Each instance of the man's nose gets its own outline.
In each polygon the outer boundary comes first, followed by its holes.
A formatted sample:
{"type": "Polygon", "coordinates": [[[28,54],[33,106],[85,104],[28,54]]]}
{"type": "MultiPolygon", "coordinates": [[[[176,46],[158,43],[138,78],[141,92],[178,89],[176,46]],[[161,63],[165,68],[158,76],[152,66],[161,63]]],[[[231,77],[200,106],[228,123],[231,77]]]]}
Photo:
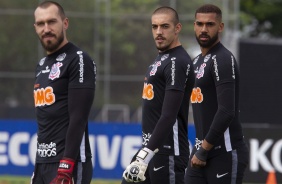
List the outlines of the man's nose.
{"type": "Polygon", "coordinates": [[[158,27],[156,31],[157,34],[162,34],[162,30],[161,27],[158,27]]]}
{"type": "Polygon", "coordinates": [[[50,30],[50,25],[47,23],[45,23],[44,26],[44,32],[50,32],[51,28],[50,30]]]}
{"type": "Polygon", "coordinates": [[[204,24],[201,28],[201,32],[207,32],[208,30],[206,25],[204,24]]]}

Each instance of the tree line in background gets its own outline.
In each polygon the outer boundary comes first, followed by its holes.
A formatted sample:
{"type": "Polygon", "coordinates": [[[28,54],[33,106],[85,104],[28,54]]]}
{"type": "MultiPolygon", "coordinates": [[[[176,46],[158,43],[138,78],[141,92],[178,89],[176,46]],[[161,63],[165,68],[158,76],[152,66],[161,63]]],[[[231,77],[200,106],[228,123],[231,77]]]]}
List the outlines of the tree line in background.
{"type": "MultiPolygon", "coordinates": [[[[144,0],[75,0],[71,1],[63,0],[58,0],[63,6],[70,20],[70,26],[67,32],[69,40],[73,42],[90,54],[97,63],[98,70],[96,95],[94,105],[98,110],[104,103],[119,104],[127,104],[131,107],[136,108],[140,106],[141,98],[143,76],[148,66],[153,60],[157,53],[151,33],[150,17],[153,10],[159,6],[165,5],[174,7],[178,11],[183,27],[181,35],[182,39],[182,44],[187,48],[191,46],[190,40],[194,39],[193,26],[193,21],[195,9],[204,3],[212,3],[221,7],[224,13],[235,14],[236,3],[238,3],[240,13],[236,16],[239,20],[230,20],[231,25],[235,21],[241,22],[239,28],[243,36],[250,37],[262,37],[264,38],[281,37],[282,33],[282,19],[279,18],[282,13],[282,1],[276,0],[229,0],[227,9],[222,8],[224,4],[224,0],[144,0]]],[[[33,12],[40,0],[32,0],[28,1],[0,1],[0,18],[1,16],[0,28],[1,32],[0,37],[0,94],[2,101],[0,105],[0,118],[8,114],[7,107],[21,107],[26,108],[28,107],[33,108],[33,81],[35,65],[45,54],[41,46],[35,33],[33,25],[34,21],[33,12]]]]}

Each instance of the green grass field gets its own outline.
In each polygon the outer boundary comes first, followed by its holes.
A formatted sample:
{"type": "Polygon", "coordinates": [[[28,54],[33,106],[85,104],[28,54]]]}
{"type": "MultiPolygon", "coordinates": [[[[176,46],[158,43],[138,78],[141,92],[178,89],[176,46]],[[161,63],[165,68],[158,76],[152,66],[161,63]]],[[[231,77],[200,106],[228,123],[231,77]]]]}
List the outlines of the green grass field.
{"type": "MultiPolygon", "coordinates": [[[[0,184],[30,184],[30,177],[13,176],[7,175],[0,175],[0,184]]],[[[91,184],[119,184],[122,182],[119,180],[107,180],[95,179],[93,180],[92,180],[91,184]]],[[[247,184],[249,183],[244,183],[247,184]]],[[[255,183],[258,184],[260,183],[255,183]]],[[[250,182],[249,184],[251,184],[250,182]]],[[[254,182],[253,184],[255,184],[254,182]]]]}
{"type": "MultiPolygon", "coordinates": [[[[13,176],[4,175],[0,175],[0,184],[30,184],[30,177],[13,176]]],[[[120,184],[121,181],[119,180],[106,180],[94,179],[96,180],[92,180],[91,184],[120,184]]]]}

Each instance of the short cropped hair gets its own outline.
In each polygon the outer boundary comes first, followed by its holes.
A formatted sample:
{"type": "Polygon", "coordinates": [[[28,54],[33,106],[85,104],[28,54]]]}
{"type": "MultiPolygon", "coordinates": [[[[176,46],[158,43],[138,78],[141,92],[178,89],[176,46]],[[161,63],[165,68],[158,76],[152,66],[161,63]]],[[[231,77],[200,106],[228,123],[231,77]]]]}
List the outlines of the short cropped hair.
{"type": "Polygon", "coordinates": [[[206,4],[202,6],[197,9],[195,13],[195,18],[196,16],[196,14],[199,13],[215,13],[217,17],[221,22],[222,18],[222,12],[220,8],[212,4],[206,4]]]}
{"type": "Polygon", "coordinates": [[[66,17],[63,7],[58,3],[53,1],[45,1],[41,3],[38,5],[38,7],[43,8],[47,8],[51,5],[53,5],[57,6],[59,15],[60,15],[62,19],[65,19],[66,17]]]}
{"type": "Polygon", "coordinates": [[[157,8],[153,13],[152,15],[159,14],[157,13],[168,14],[172,14],[173,16],[172,18],[175,26],[177,24],[179,23],[179,18],[178,14],[176,10],[168,6],[164,6],[157,8]]]}

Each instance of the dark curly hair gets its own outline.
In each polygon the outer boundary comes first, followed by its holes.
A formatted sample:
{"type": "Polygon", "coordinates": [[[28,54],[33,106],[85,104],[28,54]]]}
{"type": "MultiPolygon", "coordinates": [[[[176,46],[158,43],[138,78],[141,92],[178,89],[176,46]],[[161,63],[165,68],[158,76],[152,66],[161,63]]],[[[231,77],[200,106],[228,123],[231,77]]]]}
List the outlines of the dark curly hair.
{"type": "Polygon", "coordinates": [[[222,12],[220,8],[212,4],[207,4],[203,5],[197,9],[195,13],[195,18],[196,16],[196,14],[199,13],[214,13],[216,14],[218,19],[221,20],[222,18],[222,12]]]}

